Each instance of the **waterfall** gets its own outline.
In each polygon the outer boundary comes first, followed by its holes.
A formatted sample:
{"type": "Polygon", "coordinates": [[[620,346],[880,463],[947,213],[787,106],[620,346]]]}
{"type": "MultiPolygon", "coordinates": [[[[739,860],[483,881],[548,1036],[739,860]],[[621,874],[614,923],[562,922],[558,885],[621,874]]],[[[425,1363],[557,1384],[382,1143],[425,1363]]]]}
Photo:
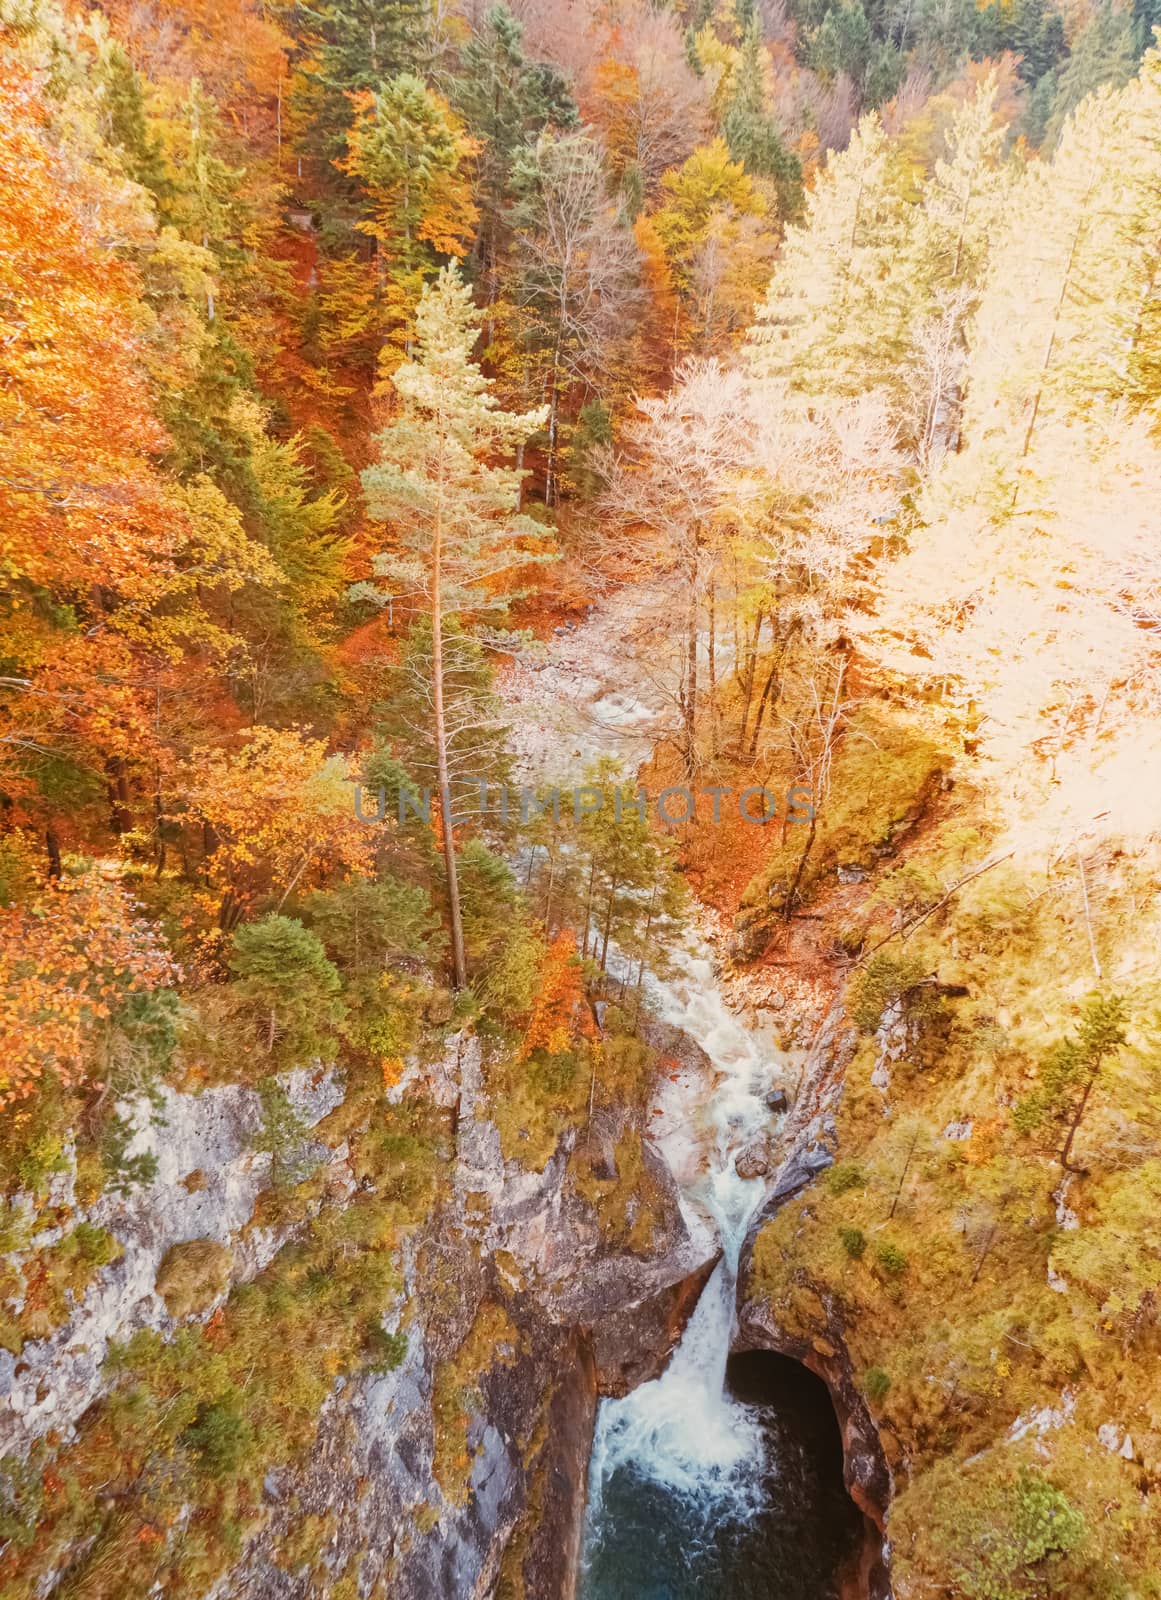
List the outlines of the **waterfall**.
{"type": "Polygon", "coordinates": [[[650,1004],[653,1012],[697,1041],[718,1073],[707,1099],[704,1075],[687,1071],[663,1079],[653,1111],[658,1143],[682,1189],[685,1204],[711,1216],[721,1240],[723,1253],[663,1374],[620,1399],[602,1401],[598,1411],[590,1469],[586,1544],[600,1521],[605,1484],[626,1468],[686,1502],[691,1516],[712,1518],[726,1501],[735,1519],[758,1507],[763,1464],[763,1433],[753,1412],[726,1394],[725,1375],[735,1321],[738,1258],[747,1225],[764,1193],[763,1180],[739,1178],[733,1162],[738,1151],[770,1126],[770,1117],[763,1096],[770,1086],[771,1045],[764,1045],[729,1012],[715,979],[708,951],[703,947],[680,956],[668,981],[651,980],[650,1004]]]}

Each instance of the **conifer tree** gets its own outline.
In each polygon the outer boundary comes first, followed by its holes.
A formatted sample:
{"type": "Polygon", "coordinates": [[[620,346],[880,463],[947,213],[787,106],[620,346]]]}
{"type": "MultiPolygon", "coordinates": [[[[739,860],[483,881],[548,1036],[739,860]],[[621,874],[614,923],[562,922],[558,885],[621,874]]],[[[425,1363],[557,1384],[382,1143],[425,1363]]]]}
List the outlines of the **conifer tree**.
{"type": "Polygon", "coordinates": [[[578,121],[577,107],[562,76],[553,66],[529,61],[522,46],[522,27],[505,4],[494,4],[487,12],[480,28],[465,47],[452,89],[453,101],[480,147],[476,168],[475,192],[481,216],[473,254],[489,307],[499,293],[497,274],[511,224],[510,212],[515,200],[513,175],[519,153],[549,125],[560,130],[573,129],[578,121]]]}
{"type": "Polygon", "coordinates": [[[426,0],[327,0],[316,6],[300,0],[297,8],[300,30],[311,60],[301,93],[315,130],[314,142],[327,162],[342,151],[350,118],[350,96],[377,91],[388,78],[420,65],[430,27],[430,9],[426,0]]]}
{"type": "Polygon", "coordinates": [[[763,44],[760,24],[755,18],[747,29],[730,81],[721,121],[722,132],[734,158],[743,162],[748,173],[773,181],[777,192],[779,216],[784,220],[796,218],[802,209],[802,174],[800,162],[786,147],[770,112],[765,85],[768,55],[763,44]]]}
{"type": "Polygon", "coordinates": [[[1050,117],[1045,132],[1045,142],[1048,149],[1055,145],[1066,120],[1087,96],[1103,85],[1120,88],[1132,77],[1136,66],[1132,15],[1126,11],[1115,10],[1107,1],[1095,8],[1092,17],[1075,40],[1067,60],[1056,75],[1056,89],[1050,117]]]}
{"type": "Polygon", "coordinates": [[[966,325],[976,306],[992,243],[1000,227],[1011,186],[1011,170],[1001,163],[1006,130],[996,111],[998,80],[994,71],[978,87],[975,95],[958,107],[944,136],[945,149],[923,187],[912,271],[913,308],[905,362],[913,403],[906,416],[905,433],[922,471],[946,448],[958,428],[966,325]]]}
{"type": "Polygon", "coordinates": [[[357,101],[358,115],[348,137],[349,151],[342,168],[360,179],[367,195],[369,214],[356,226],[377,241],[380,276],[384,281],[389,366],[409,344],[414,311],[424,280],[437,270],[439,255],[465,255],[476,213],[464,167],[474,148],[448,104],[410,72],[389,79],[376,93],[357,101]]]}
{"type": "Polygon", "coordinates": [[[912,302],[908,271],[914,247],[914,209],[905,199],[905,174],[876,114],[864,116],[845,151],[833,154],[808,200],[804,222],[787,230],[781,255],[749,344],[748,359],[752,375],[809,397],[857,395],[880,387],[899,397],[901,359],[905,349],[912,302]]]}
{"type": "Polygon", "coordinates": [[[980,486],[984,450],[989,452],[992,491],[1002,500],[1017,493],[1016,477],[1025,472],[1039,430],[1052,415],[1087,416],[1093,408],[1112,409],[1133,390],[1132,361],[1154,292],[1161,255],[1154,222],[1161,193],[1161,156],[1153,130],[1161,107],[1161,57],[1150,51],[1139,79],[1118,94],[1105,87],[1085,101],[1068,123],[1053,161],[1031,164],[1012,196],[1003,230],[995,240],[975,328],[968,379],[967,428],[979,456],[975,477],[980,486]]]}
{"type": "MultiPolygon", "coordinates": [[[[400,414],[377,438],[378,461],[362,475],[369,510],[374,519],[390,523],[402,549],[376,557],[375,572],[395,589],[420,597],[431,618],[431,727],[435,752],[454,973],[457,988],[466,984],[464,936],[458,884],[450,777],[446,696],[445,624],[450,615],[482,625],[501,617],[514,597],[519,570],[547,557],[544,528],[517,514],[520,473],[500,463],[545,419],[544,408],[521,415],[503,411],[472,354],[481,321],[455,265],[443,267],[435,283],[424,289],[416,319],[415,357],[392,375],[400,414]]],[[[374,594],[368,585],[356,592],[374,594]]]]}

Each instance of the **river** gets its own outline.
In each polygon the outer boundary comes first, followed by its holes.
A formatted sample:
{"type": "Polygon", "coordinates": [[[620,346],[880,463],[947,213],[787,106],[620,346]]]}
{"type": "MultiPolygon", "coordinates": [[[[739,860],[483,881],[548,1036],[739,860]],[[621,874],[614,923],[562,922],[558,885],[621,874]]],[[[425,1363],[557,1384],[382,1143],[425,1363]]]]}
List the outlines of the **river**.
{"type": "MultiPolygon", "coordinates": [[[[591,1459],[579,1589],[580,1600],[828,1600],[839,1593],[840,1572],[858,1547],[862,1519],[843,1489],[841,1441],[825,1388],[799,1365],[769,1355],[732,1357],[739,1256],[749,1224],[764,1195],[764,1179],[739,1177],[734,1161],[741,1149],[776,1130],[765,1096],[784,1076],[784,1059],[765,1030],[744,1026],[722,997],[709,944],[694,934],[666,980],[648,979],[650,1008],[664,1021],[681,1029],[704,1050],[711,1072],[682,1071],[659,1080],[650,1129],[682,1192],[684,1208],[716,1229],[723,1253],[662,1376],[598,1407],[591,1459]]],[[[556,636],[546,661],[520,668],[506,687],[524,781],[579,784],[586,764],[602,753],[614,755],[633,773],[672,718],[672,700],[657,647],[668,628],[665,597],[657,590],[628,593],[556,636]]]]}
{"type": "Polygon", "coordinates": [[[778,1057],[770,1040],[742,1024],[724,1003],[707,949],[697,947],[679,961],[677,975],[652,987],[651,1006],[665,1021],[681,1028],[702,1047],[716,1071],[707,1097],[691,1105],[696,1083],[664,1080],[657,1102],[660,1147],[682,1187],[686,1205],[710,1214],[722,1243],[722,1255],[662,1376],[599,1406],[591,1460],[580,1586],[581,1600],[824,1600],[837,1593],[841,1569],[858,1547],[862,1520],[843,1490],[841,1442],[825,1388],[796,1364],[761,1355],[729,1359],[735,1320],[738,1257],[750,1221],[764,1194],[764,1179],[738,1177],[736,1153],[773,1128],[766,1102],[778,1057]]]}

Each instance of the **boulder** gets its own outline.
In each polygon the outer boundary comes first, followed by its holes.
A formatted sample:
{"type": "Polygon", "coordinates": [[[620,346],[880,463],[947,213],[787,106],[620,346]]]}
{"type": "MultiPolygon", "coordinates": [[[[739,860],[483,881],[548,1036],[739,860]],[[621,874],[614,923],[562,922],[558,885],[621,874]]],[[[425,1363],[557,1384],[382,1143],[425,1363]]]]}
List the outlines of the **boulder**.
{"type": "Polygon", "coordinates": [[[739,1177],[746,1180],[765,1176],[769,1170],[769,1156],[766,1147],[761,1144],[754,1144],[746,1147],[738,1153],[735,1159],[735,1169],[739,1177]]]}
{"type": "Polygon", "coordinates": [[[747,913],[743,912],[737,918],[734,929],[727,942],[727,954],[731,961],[745,964],[756,960],[764,951],[769,939],[769,931],[753,912],[747,913]]]}

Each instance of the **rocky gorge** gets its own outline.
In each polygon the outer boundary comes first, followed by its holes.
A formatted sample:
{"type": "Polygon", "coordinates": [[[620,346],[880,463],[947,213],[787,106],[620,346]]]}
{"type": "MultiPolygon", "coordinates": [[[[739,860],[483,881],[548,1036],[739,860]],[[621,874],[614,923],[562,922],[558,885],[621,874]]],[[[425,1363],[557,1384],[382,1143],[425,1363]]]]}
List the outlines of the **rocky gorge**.
{"type": "MultiPolygon", "coordinates": [[[[266,1472],[259,1528],[205,1591],[216,1600],[245,1596],[300,1600],[322,1591],[407,1600],[493,1596],[570,1600],[575,1595],[599,1401],[629,1395],[660,1377],[722,1256],[722,1228],[742,1228],[730,1245],[729,1311],[716,1361],[736,1350],[787,1353],[824,1378],[842,1427],[846,1486],[868,1520],[860,1593],[887,1594],[879,1537],[891,1486],[873,1426],[845,1358],[841,1329],[804,1344],[748,1298],[749,1244],[760,1221],[832,1163],[845,1042],[818,1003],[781,1010],[776,1031],[752,1006],[738,1020],[716,976],[728,968],[727,935],[710,920],[699,952],[670,983],[652,982],[644,1038],[664,1066],[645,1102],[566,1131],[541,1165],[506,1158],[487,1095],[485,1047],[472,1033],[448,1033],[439,1048],[409,1062],[392,1097],[416,1096],[452,1120],[447,1172],[432,1214],[406,1231],[395,1312],[383,1320],[393,1353],[388,1369],[333,1379],[306,1454],[266,1472]],[[569,1161],[582,1138],[596,1171],[620,1183],[624,1216],[611,1234],[599,1195],[581,1193],[569,1161]],[[730,1224],[723,1194],[746,1193],[730,1224]],[[634,1151],[634,1174],[617,1173],[627,1151],[634,1151]]],[[[279,1217],[277,1164],[311,1174],[306,1214],[342,1213],[370,1182],[353,1160],[342,1073],[321,1067],[299,1069],[279,1080],[290,1129],[279,1152],[263,1134],[268,1111],[255,1091],[227,1086],[124,1104],[128,1156],[150,1159],[150,1181],[81,1207],[69,1169],[55,1176],[50,1201],[117,1240],[118,1257],[99,1269],[52,1336],[0,1354],[6,1403],[0,1447],[12,1457],[66,1446],[104,1389],[103,1362],[109,1350],[147,1329],[167,1340],[183,1322],[211,1328],[232,1290],[256,1278],[300,1233],[304,1215],[279,1217]]],[[[657,713],[631,695],[622,669],[614,698],[590,670],[617,625],[601,612],[537,669],[555,679],[554,708],[578,757],[613,739],[623,760],[644,755],[657,713]]],[[[42,1205],[27,1252],[52,1245],[42,1205]]],[[[546,745],[543,730],[524,745],[529,772],[546,745]]],[[[533,700],[519,727],[545,713],[533,700]]]]}
{"type": "MultiPolygon", "coordinates": [[[[620,1396],[661,1373],[721,1252],[714,1228],[687,1207],[663,1157],[646,1143],[648,1249],[610,1248],[593,1207],[567,1182],[570,1134],[538,1174],[504,1159],[482,1095],[479,1040],[454,1036],[443,1056],[415,1073],[426,1097],[458,1103],[454,1191],[406,1242],[401,1299],[405,1345],[397,1366],[381,1375],[335,1380],[306,1461],[267,1474],[265,1527],[212,1589],[216,1600],[235,1595],[302,1597],[318,1591],[319,1565],[287,1566],[286,1549],[310,1527],[331,1580],[357,1568],[361,1593],[374,1593],[380,1580],[401,1596],[520,1594],[565,1598],[573,1593],[598,1396],[620,1396]],[[454,1401],[463,1457],[452,1485],[436,1476],[441,1376],[474,1344],[454,1401]]],[[[164,1334],[185,1317],[208,1322],[236,1284],[256,1276],[294,1236],[295,1223],[262,1225],[258,1203],[271,1186],[272,1154],[254,1147],[262,1109],[249,1091],[213,1088],[199,1095],[168,1092],[160,1106],[126,1106],[136,1129],[130,1152],[156,1155],[154,1180],[125,1198],[105,1197],[81,1219],[111,1231],[123,1253],[98,1273],[61,1329],[0,1359],[5,1398],[3,1449],[17,1454],[39,1438],[65,1443],[102,1390],[101,1364],[110,1345],[148,1327],[164,1334]],[[202,1284],[194,1307],[165,1297],[183,1253],[213,1248],[215,1276],[202,1284]]],[[[825,1377],[844,1421],[850,1491],[869,1513],[881,1515],[887,1486],[837,1346],[827,1357],[797,1348],[743,1301],[735,1348],[789,1350],[825,1377]]],[[[334,1072],[303,1070],[284,1084],[303,1131],[301,1158],[319,1162],[318,1206],[343,1207],[357,1187],[347,1144],[328,1127],[342,1121],[343,1085],[334,1072]]],[[[799,1188],[829,1161],[826,1052],[819,1051],[781,1138],[770,1145],[763,1208],[799,1188]]],[[[716,1070],[695,1040],[655,1022],[654,1039],[680,1067],[684,1095],[711,1094],[716,1070]]],[[[58,1203],[68,1201],[72,1177],[57,1178],[58,1203]]],[[[29,1241],[34,1249],[50,1242],[41,1231],[29,1241]]],[[[602,1130],[612,1146],[623,1130],[602,1130]]]]}

